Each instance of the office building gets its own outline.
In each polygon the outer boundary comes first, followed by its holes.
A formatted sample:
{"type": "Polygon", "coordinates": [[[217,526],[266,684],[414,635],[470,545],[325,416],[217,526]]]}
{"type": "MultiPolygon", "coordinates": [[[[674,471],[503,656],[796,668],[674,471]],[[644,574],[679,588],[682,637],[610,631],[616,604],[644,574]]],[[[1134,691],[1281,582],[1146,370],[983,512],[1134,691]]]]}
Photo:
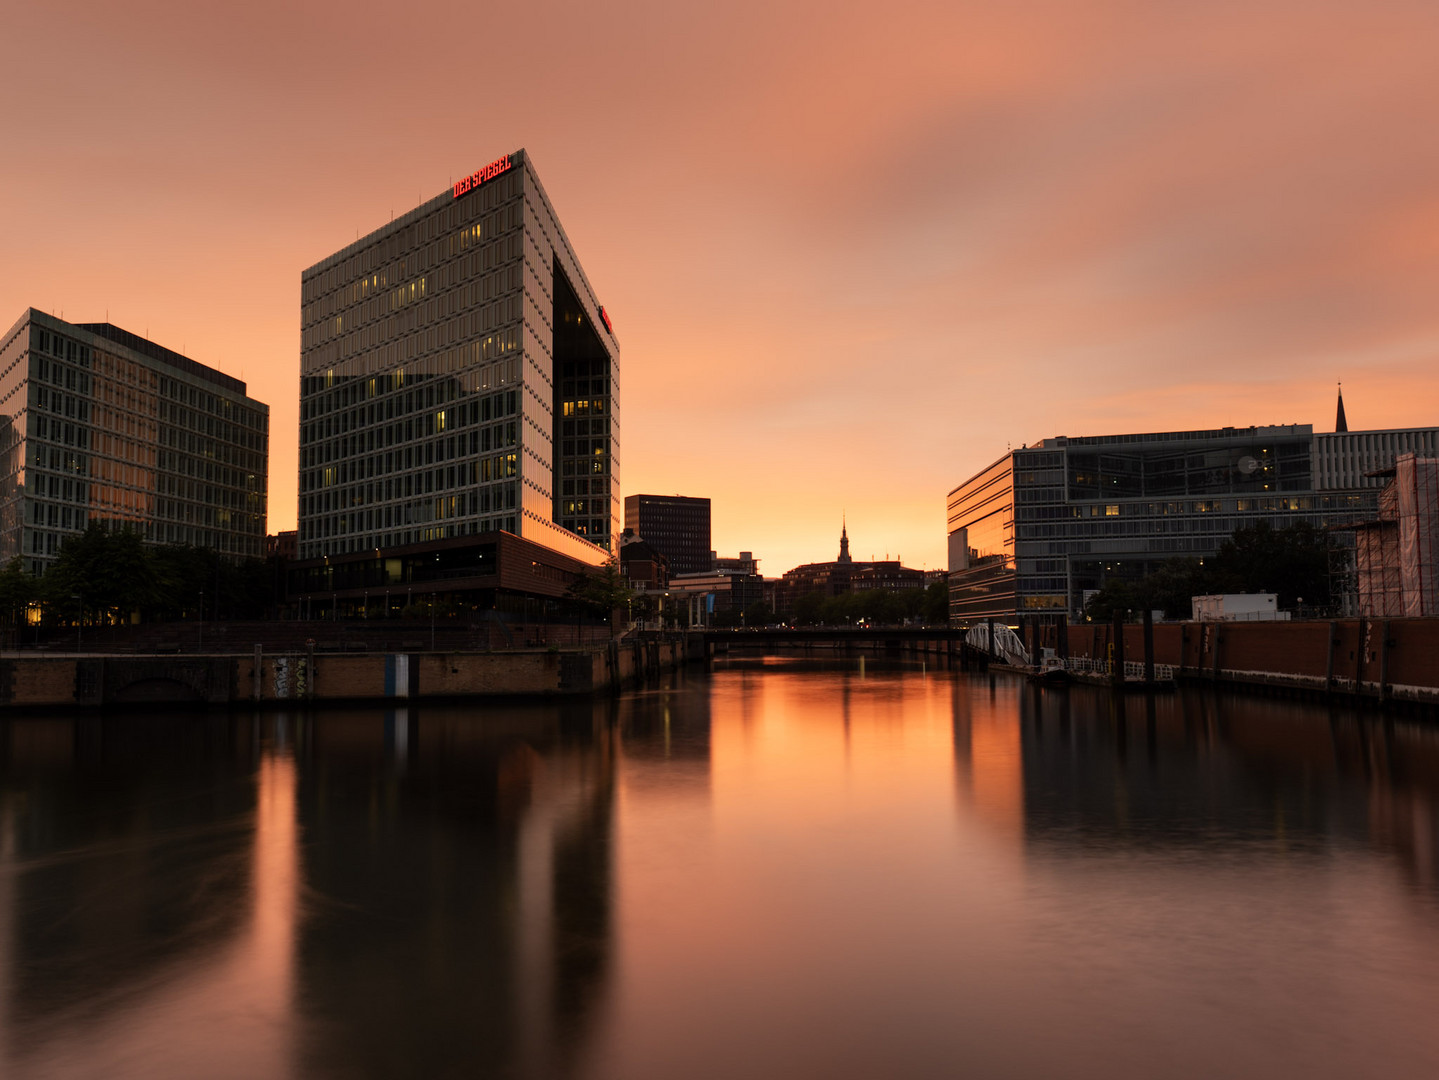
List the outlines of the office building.
{"type": "Polygon", "coordinates": [[[624,528],[652,545],[667,558],[671,575],[705,573],[711,569],[711,504],[708,498],[641,494],[627,496],[624,501],[624,528]]]}
{"type": "Polygon", "coordinates": [[[67,537],[83,532],[90,523],[133,528],[149,543],[206,546],[234,559],[263,557],[266,533],[268,406],[246,396],[246,383],[109,323],[74,324],[30,308],[0,340],[0,445],[4,454],[0,480],[0,562],[19,555],[30,574],[43,575],[67,537]]]}
{"type": "Polygon", "coordinates": [[[950,615],[955,623],[990,617],[1013,619],[1023,615],[1079,616],[1086,600],[1111,576],[1139,578],[1173,556],[1212,556],[1236,529],[1263,520],[1280,529],[1302,521],[1321,528],[1374,517],[1380,481],[1364,474],[1393,463],[1394,454],[1406,449],[1434,452],[1439,428],[1399,431],[1314,433],[1310,424],[1082,437],[1056,437],[1012,451],[948,493],[950,615]]]}
{"type": "Polygon", "coordinates": [[[301,560],[400,547],[502,530],[589,565],[604,561],[619,530],[619,348],[607,314],[599,304],[527,154],[517,150],[302,272],[302,310],[299,553],[301,560]]]}

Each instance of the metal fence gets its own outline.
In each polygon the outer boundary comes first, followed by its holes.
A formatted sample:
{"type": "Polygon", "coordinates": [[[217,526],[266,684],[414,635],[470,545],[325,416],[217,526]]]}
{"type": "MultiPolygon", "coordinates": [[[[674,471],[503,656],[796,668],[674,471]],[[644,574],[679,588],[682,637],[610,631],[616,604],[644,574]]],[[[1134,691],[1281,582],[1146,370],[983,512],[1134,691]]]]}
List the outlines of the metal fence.
{"type": "MultiPolygon", "coordinates": [[[[1065,669],[1073,673],[1112,677],[1114,671],[1112,661],[1081,657],[1065,659],[1065,669]]],[[[1157,681],[1174,681],[1176,671],[1172,665],[1155,663],[1153,667],[1153,678],[1157,681]]],[[[1128,679],[1143,679],[1145,672],[1145,665],[1140,661],[1124,661],[1124,676],[1128,679]]]]}

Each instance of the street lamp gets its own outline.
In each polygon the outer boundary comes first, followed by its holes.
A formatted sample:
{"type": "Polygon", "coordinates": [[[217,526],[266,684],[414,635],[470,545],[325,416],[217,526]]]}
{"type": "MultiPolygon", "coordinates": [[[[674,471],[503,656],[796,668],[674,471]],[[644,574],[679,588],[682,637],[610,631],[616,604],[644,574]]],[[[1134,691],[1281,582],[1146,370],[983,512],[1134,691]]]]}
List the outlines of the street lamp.
{"type": "Polygon", "coordinates": [[[71,594],[71,599],[76,600],[78,604],[78,612],[76,625],[77,633],[77,653],[81,650],[81,639],[83,620],[83,597],[79,594],[71,594]]]}
{"type": "Polygon", "coordinates": [[[203,624],[204,602],[204,590],[203,587],[199,590],[199,616],[198,629],[197,652],[203,648],[203,624]]]}

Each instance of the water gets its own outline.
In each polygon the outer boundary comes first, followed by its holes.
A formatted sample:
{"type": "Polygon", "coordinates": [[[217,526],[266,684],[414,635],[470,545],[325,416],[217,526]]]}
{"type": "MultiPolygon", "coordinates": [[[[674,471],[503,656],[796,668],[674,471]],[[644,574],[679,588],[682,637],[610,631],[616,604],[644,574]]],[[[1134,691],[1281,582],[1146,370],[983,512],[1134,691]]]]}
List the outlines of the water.
{"type": "Polygon", "coordinates": [[[735,663],[658,689],[596,704],[214,716],[9,719],[0,723],[0,1073],[7,1077],[994,1077],[1439,1076],[1439,878],[1439,727],[1274,701],[1186,694],[1122,703],[1094,690],[1038,691],[1015,681],[845,661],[822,665],[772,660],[735,663]]]}

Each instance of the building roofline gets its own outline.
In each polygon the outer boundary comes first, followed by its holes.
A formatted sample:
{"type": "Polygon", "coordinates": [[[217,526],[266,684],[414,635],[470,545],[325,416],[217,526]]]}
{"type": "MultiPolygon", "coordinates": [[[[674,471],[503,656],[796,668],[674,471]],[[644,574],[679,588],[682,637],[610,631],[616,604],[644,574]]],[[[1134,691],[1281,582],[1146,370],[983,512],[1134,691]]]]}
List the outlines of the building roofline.
{"type": "Polygon", "coordinates": [[[983,467],[973,474],[967,479],[954,487],[947,493],[947,497],[952,496],[973,481],[975,478],[992,469],[1008,458],[1012,459],[1015,452],[1011,449],[987,465],[983,467]]]}
{"type": "Polygon", "coordinates": [[[1431,432],[1439,434],[1439,425],[1430,427],[1412,427],[1381,429],[1352,429],[1341,432],[1315,432],[1315,439],[1326,439],[1347,438],[1362,435],[1399,434],[1406,433],[1431,432]]]}
{"type": "Polygon", "coordinates": [[[60,333],[83,333],[118,346],[163,364],[182,374],[189,375],[239,394],[255,405],[268,410],[268,405],[249,398],[245,382],[139,335],[108,322],[94,323],[72,323],[31,307],[28,312],[32,323],[38,323],[60,333]]]}
{"type": "Polygon", "coordinates": [[[1175,431],[1123,432],[1089,436],[1055,436],[1024,448],[1029,450],[1062,448],[1068,446],[1100,445],[1125,440],[1150,439],[1161,442],[1201,441],[1246,436],[1314,435],[1312,424],[1287,424],[1283,425],[1254,425],[1243,427],[1228,426],[1215,429],[1199,429],[1175,431]]]}

